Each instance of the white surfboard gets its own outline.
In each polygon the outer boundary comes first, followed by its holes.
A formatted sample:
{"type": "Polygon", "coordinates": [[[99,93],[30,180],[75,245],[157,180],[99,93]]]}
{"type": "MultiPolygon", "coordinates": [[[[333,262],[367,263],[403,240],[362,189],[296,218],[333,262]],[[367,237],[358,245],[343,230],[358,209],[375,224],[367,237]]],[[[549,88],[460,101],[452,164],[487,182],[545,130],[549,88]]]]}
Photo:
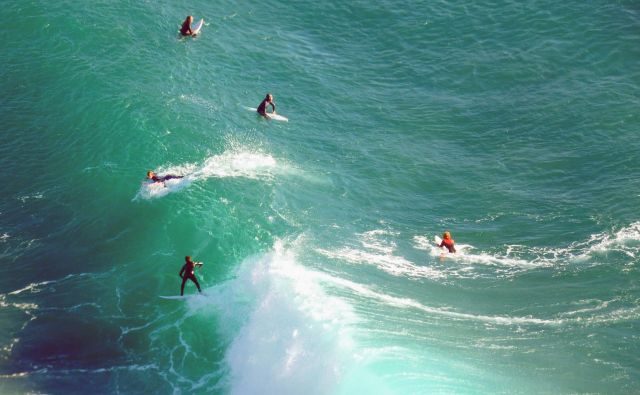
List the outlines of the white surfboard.
{"type": "Polygon", "coordinates": [[[195,293],[193,294],[189,294],[182,296],[178,295],[168,296],[160,296],[158,297],[162,299],[173,300],[177,300],[190,298],[195,297],[205,296],[204,295],[203,293],[195,293]]]}
{"type": "Polygon", "coordinates": [[[200,19],[191,29],[192,33],[192,35],[197,35],[200,31],[204,23],[204,19],[200,19]]]}
{"type": "MultiPolygon", "coordinates": [[[[267,118],[278,121],[288,122],[288,118],[279,114],[267,113],[266,116],[267,118]]],[[[245,107],[248,110],[252,111],[257,112],[257,108],[245,107]]]]}
{"type": "Polygon", "coordinates": [[[267,118],[272,119],[277,121],[281,121],[288,122],[288,118],[285,117],[279,114],[277,114],[267,113],[267,118]]]}

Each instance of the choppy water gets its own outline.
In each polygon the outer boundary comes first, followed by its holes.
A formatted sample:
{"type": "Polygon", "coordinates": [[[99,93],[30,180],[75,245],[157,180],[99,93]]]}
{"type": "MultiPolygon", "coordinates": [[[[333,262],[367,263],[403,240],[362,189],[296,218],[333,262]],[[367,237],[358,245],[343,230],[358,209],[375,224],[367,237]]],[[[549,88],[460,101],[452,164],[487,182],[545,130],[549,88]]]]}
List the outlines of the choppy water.
{"type": "Polygon", "coordinates": [[[640,387],[640,215],[639,157],[640,9],[635,1],[555,2],[481,2],[335,1],[190,3],[109,1],[6,1],[1,8],[0,163],[2,174],[0,209],[0,393],[219,393],[224,394],[635,393],[640,387]],[[187,253],[206,263],[197,273],[206,295],[168,301],[157,296],[179,294],[178,272],[187,253]],[[289,123],[263,120],[245,109],[256,106],[268,91],[289,123]],[[207,21],[199,38],[179,39],[176,31],[187,13],[207,21]],[[441,259],[431,240],[450,229],[461,252],[441,259]],[[148,169],[186,176],[163,187],[141,184],[148,169]]]}

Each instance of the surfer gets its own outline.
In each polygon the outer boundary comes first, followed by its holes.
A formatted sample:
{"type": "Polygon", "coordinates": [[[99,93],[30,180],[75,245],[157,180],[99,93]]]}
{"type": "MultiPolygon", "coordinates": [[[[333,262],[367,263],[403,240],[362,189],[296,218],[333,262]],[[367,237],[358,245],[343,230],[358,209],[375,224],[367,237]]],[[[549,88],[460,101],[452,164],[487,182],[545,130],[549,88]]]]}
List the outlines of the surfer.
{"type": "Polygon", "coordinates": [[[193,17],[194,16],[188,15],[184,21],[180,30],[180,34],[183,36],[189,36],[193,35],[193,33],[191,29],[191,24],[193,21],[193,17]]]}
{"type": "Polygon", "coordinates": [[[439,247],[446,247],[450,253],[455,253],[456,251],[454,244],[454,240],[451,237],[451,235],[449,231],[445,231],[443,234],[442,238],[442,242],[440,243],[439,247]]]}
{"type": "Polygon", "coordinates": [[[257,112],[261,115],[265,117],[268,117],[266,110],[267,105],[271,105],[272,109],[272,114],[276,114],[276,109],[275,104],[273,100],[273,95],[269,93],[267,93],[265,98],[260,104],[257,109],[257,112]]]}
{"type": "Polygon", "coordinates": [[[179,179],[185,177],[183,176],[170,175],[162,176],[157,176],[153,171],[149,170],[147,173],[147,179],[152,181],[155,182],[161,182],[164,184],[165,181],[172,179],[179,179]]]}
{"type": "Polygon", "coordinates": [[[188,279],[195,283],[199,292],[201,293],[201,289],[197,279],[194,272],[195,267],[204,265],[202,262],[193,262],[190,256],[185,256],[185,263],[178,275],[182,278],[181,291],[181,296],[183,296],[185,284],[188,279]]]}

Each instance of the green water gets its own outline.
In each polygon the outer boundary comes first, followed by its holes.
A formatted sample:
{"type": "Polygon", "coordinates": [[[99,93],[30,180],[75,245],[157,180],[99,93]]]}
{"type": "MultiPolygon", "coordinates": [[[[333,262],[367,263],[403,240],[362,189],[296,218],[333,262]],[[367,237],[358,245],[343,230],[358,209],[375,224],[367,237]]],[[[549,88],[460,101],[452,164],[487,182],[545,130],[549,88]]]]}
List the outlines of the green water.
{"type": "MultiPolygon", "coordinates": [[[[186,5],[163,2],[6,1],[1,10],[0,163],[3,177],[0,222],[0,393],[229,393],[234,394],[635,393],[640,382],[638,256],[640,249],[638,130],[640,10],[633,1],[572,3],[499,1],[490,3],[450,2],[234,2],[215,4],[199,0],[186,5]],[[158,298],[180,294],[178,273],[187,254],[206,264],[195,272],[206,294],[179,300],[158,298]],[[274,94],[278,110],[289,122],[267,121],[246,108],[256,107],[267,92],[274,94]],[[179,39],[177,30],[188,13],[207,21],[199,37],[179,39]],[[450,229],[459,253],[442,257],[432,238],[450,229]],[[142,182],[149,169],[186,178],[152,186],[142,182]]],[[[188,283],[184,294],[196,294],[195,285],[188,283]]]]}

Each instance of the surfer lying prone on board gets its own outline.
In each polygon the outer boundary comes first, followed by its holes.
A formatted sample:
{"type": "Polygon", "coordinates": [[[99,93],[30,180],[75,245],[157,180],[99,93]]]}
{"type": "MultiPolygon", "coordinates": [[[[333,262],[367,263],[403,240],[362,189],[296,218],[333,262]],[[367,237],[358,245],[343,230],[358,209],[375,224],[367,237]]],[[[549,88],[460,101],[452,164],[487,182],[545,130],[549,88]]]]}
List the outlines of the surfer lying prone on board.
{"type": "Polygon", "coordinates": [[[147,179],[154,182],[161,182],[164,184],[165,181],[172,179],[179,179],[184,177],[182,176],[171,175],[161,176],[157,176],[153,171],[149,170],[147,173],[147,179]]]}
{"type": "Polygon", "coordinates": [[[185,21],[184,21],[180,30],[180,34],[183,36],[189,36],[193,35],[193,32],[191,28],[191,24],[193,21],[193,16],[190,15],[186,17],[185,21]]]}
{"type": "Polygon", "coordinates": [[[454,240],[451,237],[451,235],[449,231],[445,231],[443,234],[442,241],[439,246],[440,247],[446,247],[450,253],[455,253],[456,251],[454,244],[454,240]]]}
{"type": "Polygon", "coordinates": [[[266,110],[267,105],[271,105],[272,109],[272,114],[276,114],[276,108],[275,104],[273,100],[273,95],[269,93],[267,93],[265,98],[260,104],[257,109],[257,112],[261,115],[265,117],[268,117],[266,110]]]}
{"type": "Polygon", "coordinates": [[[204,264],[201,262],[193,262],[190,256],[185,256],[185,263],[179,273],[179,275],[182,279],[181,290],[181,296],[183,296],[185,284],[188,279],[195,283],[199,292],[201,293],[201,289],[197,279],[195,276],[194,268],[198,266],[202,266],[204,264]]]}

